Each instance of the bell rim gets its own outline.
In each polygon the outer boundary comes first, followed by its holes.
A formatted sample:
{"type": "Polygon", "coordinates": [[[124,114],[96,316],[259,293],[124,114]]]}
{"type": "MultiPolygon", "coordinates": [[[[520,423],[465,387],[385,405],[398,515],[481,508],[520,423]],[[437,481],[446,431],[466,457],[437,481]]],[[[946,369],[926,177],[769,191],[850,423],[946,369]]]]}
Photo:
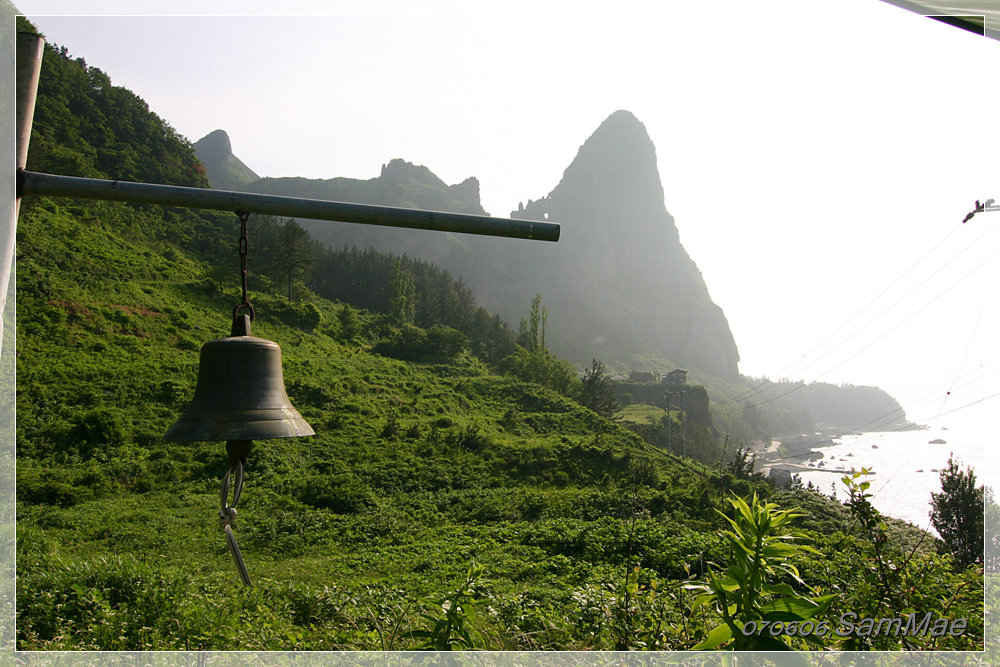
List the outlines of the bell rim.
{"type": "Polygon", "coordinates": [[[259,440],[314,436],[316,431],[299,415],[293,416],[285,415],[269,418],[229,420],[224,417],[220,418],[217,412],[215,417],[198,419],[198,411],[190,411],[183,414],[167,431],[162,438],[166,441],[185,442],[228,440],[259,440]]]}

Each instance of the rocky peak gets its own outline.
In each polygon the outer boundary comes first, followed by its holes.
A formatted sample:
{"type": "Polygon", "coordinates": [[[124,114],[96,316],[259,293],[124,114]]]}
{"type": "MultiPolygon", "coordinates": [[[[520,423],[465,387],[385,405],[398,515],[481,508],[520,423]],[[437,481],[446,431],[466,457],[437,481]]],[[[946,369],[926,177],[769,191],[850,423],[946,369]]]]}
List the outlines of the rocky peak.
{"type": "Polygon", "coordinates": [[[213,188],[231,190],[241,189],[246,184],[259,179],[258,175],[233,154],[230,138],[224,130],[217,129],[195,142],[193,147],[198,158],[205,167],[211,184],[213,188]]]}
{"type": "Polygon", "coordinates": [[[218,129],[213,131],[196,142],[193,146],[199,155],[203,154],[218,159],[224,159],[232,155],[232,148],[230,139],[227,133],[223,129],[218,129]]]}
{"type": "MultiPolygon", "coordinates": [[[[624,360],[626,347],[651,349],[674,361],[729,380],[737,378],[738,353],[729,326],[721,310],[711,300],[702,275],[681,244],[674,218],[667,211],[654,147],[643,124],[629,111],[617,111],[605,120],[579,150],[560,182],[548,195],[510,214],[514,218],[557,221],[564,227],[558,249],[527,249],[534,256],[524,272],[547,271],[548,275],[537,281],[555,319],[557,312],[574,313],[578,330],[603,331],[603,339],[628,337],[631,341],[608,351],[605,361],[624,360]]],[[[585,349],[564,350],[564,354],[579,362],[587,353],[585,349]]],[[[566,332],[569,341],[575,333],[566,332]]]]}

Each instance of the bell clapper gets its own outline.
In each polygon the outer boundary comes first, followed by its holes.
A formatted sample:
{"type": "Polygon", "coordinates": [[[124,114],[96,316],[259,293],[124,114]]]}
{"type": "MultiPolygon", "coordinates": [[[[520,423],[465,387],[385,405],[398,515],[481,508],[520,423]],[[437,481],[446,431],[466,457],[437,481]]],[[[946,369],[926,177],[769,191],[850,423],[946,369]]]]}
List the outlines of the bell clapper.
{"type": "Polygon", "coordinates": [[[219,513],[220,524],[224,529],[228,545],[242,580],[245,586],[253,586],[231,527],[236,518],[237,514],[235,507],[239,501],[243,487],[245,460],[252,449],[253,441],[227,441],[227,448],[230,458],[230,465],[223,477],[220,496],[221,506],[219,513]],[[235,472],[235,481],[233,485],[233,498],[231,506],[229,500],[230,480],[235,472]]]}

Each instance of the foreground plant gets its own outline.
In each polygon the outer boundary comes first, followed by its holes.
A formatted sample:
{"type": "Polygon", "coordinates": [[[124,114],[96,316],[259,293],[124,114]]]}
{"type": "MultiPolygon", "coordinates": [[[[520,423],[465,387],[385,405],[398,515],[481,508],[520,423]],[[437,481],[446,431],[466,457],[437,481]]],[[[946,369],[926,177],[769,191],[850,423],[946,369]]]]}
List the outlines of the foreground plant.
{"type": "Polygon", "coordinates": [[[431,606],[434,611],[421,613],[422,617],[431,623],[430,630],[417,630],[409,633],[410,637],[424,640],[413,648],[420,650],[446,651],[451,650],[470,650],[483,647],[482,636],[473,627],[476,620],[476,607],[480,602],[479,589],[483,585],[484,567],[473,559],[465,577],[456,590],[443,597],[431,597],[421,598],[422,602],[431,606]]]}
{"type": "Polygon", "coordinates": [[[817,597],[799,594],[789,583],[780,580],[789,578],[808,589],[789,559],[802,551],[822,555],[810,546],[792,543],[806,535],[789,529],[790,521],[802,515],[789,510],[779,510],[776,504],[761,502],[755,493],[749,504],[740,497],[728,499],[735,511],[735,520],[720,512],[733,529],[720,533],[730,545],[733,561],[720,573],[709,567],[707,581],[690,584],[684,587],[700,592],[693,602],[693,608],[706,606],[720,616],[723,622],[712,629],[693,650],[709,650],[724,648],[739,650],[787,650],[792,648],[779,637],[799,637],[818,647],[824,646],[823,636],[829,631],[823,624],[810,620],[828,608],[837,596],[831,595],[817,597]]]}

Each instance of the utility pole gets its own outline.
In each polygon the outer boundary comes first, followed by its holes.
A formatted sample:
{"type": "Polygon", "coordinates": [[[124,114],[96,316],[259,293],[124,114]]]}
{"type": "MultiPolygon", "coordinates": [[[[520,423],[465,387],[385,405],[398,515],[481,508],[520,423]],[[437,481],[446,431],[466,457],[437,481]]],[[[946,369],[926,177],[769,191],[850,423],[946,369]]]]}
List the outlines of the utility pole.
{"type": "Polygon", "coordinates": [[[672,452],[672,419],[670,415],[671,399],[672,394],[680,396],[680,408],[682,451],[682,456],[686,457],[686,441],[683,399],[684,395],[684,389],[678,390],[668,390],[664,393],[667,403],[668,435],[668,442],[672,452]]]}
{"type": "Polygon", "coordinates": [[[670,414],[670,401],[671,393],[669,390],[663,393],[666,400],[666,417],[668,429],[668,448],[671,454],[673,454],[672,443],[672,420],[670,414]]]}
{"type": "Polygon", "coordinates": [[[683,403],[684,393],[683,389],[679,390],[680,400],[680,412],[681,426],[682,448],[682,454],[686,459],[686,420],[683,403]]]}

